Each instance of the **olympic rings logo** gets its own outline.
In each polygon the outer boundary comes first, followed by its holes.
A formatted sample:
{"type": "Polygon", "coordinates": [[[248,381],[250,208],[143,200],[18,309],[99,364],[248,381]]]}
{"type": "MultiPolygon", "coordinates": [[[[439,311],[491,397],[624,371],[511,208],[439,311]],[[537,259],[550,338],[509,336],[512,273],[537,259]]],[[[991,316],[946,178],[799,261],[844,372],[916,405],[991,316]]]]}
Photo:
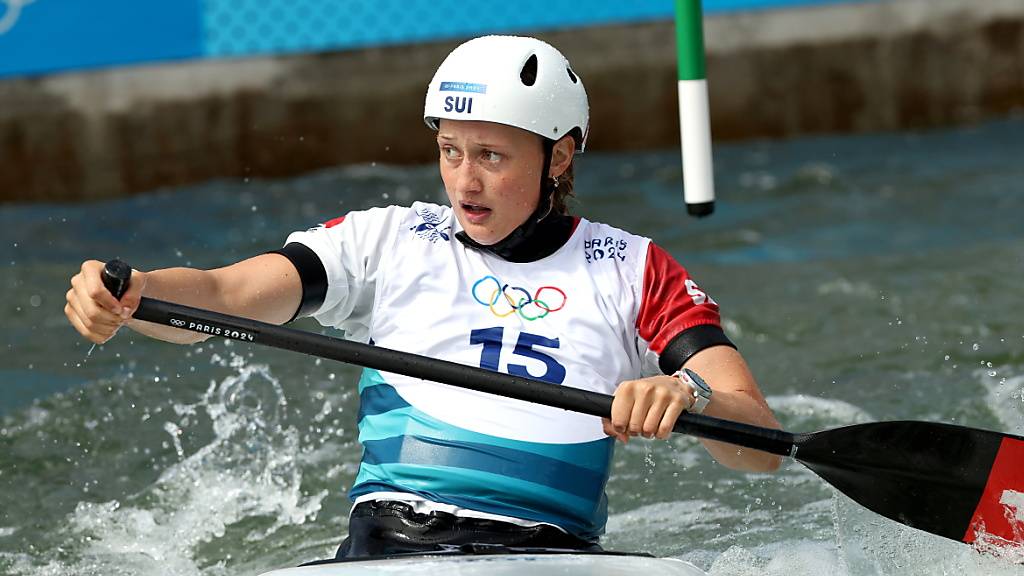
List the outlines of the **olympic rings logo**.
{"type": "Polygon", "coordinates": [[[517,313],[523,320],[534,321],[545,317],[549,314],[561,310],[565,305],[567,297],[564,291],[554,286],[544,286],[539,288],[531,294],[525,287],[514,287],[502,282],[492,275],[488,275],[476,281],[472,287],[472,294],[475,300],[482,305],[488,307],[494,316],[503,318],[517,313]]]}

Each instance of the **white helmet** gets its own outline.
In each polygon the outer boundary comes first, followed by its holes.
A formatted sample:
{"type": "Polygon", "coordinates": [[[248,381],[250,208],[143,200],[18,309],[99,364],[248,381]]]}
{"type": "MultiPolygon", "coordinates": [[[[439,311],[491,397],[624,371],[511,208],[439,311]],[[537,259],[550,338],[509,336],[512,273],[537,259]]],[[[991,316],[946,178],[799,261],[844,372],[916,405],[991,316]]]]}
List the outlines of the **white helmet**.
{"type": "Polygon", "coordinates": [[[587,95],[580,79],[572,70],[566,58],[556,49],[543,41],[527,37],[505,36],[484,36],[467,41],[451,52],[439,67],[429,85],[424,107],[424,120],[429,127],[437,131],[440,119],[488,121],[517,127],[556,141],[574,130],[578,153],[584,151],[589,126],[589,112],[587,95]]]}

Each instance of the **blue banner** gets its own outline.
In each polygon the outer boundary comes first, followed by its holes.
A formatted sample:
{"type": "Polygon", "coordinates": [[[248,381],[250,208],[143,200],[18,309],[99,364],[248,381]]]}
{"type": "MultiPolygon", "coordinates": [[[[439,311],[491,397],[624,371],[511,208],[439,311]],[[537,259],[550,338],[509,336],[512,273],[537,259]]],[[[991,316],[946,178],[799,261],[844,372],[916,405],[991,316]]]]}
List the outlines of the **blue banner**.
{"type": "MultiPolygon", "coordinates": [[[[452,0],[107,0],[0,0],[0,76],[43,74],[66,70],[95,68],[165,60],[341,50],[373,46],[432,41],[491,33],[511,33],[673,19],[674,0],[625,1],[621,0],[518,0],[514,2],[476,4],[452,0]]],[[[704,11],[711,13],[866,0],[704,0],[704,11]]]]}
{"type": "Polygon", "coordinates": [[[200,0],[107,0],[101,1],[69,0],[0,0],[0,76],[38,74],[70,69],[90,68],[174,59],[188,59],[202,56],[200,0]]]}
{"type": "Polygon", "coordinates": [[[517,0],[512,2],[472,3],[460,0],[303,0],[206,0],[204,18],[208,55],[239,55],[257,53],[301,52],[420,42],[493,33],[506,33],[673,18],[674,0],[629,1],[611,0],[517,0]]]}

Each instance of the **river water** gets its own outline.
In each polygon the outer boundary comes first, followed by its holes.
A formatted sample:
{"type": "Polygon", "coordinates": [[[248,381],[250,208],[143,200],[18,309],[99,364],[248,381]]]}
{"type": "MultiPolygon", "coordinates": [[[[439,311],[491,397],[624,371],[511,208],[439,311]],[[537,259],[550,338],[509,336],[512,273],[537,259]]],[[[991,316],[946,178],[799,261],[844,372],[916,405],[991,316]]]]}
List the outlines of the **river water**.
{"type": "MultiPolygon", "coordinates": [[[[61,311],[68,279],[82,259],[120,256],[137,267],[216,266],[279,246],[288,233],[357,208],[444,198],[435,166],[338,168],[283,181],[218,181],[121,200],[80,205],[9,205],[0,207],[3,329],[0,362],[0,573],[24,575],[249,575],[330,555],[346,532],[347,489],[357,468],[355,367],[222,340],[183,348],[123,333],[94,351],[68,327],[61,311]]],[[[916,418],[1024,434],[1024,120],[1018,118],[948,131],[815,138],[718,146],[715,155],[719,202],[715,216],[697,222],[684,214],[677,153],[587,154],[579,159],[576,213],[652,237],[677,257],[722,306],[727,329],[747,359],[786,430],[808,431],[876,420],[916,418]]],[[[679,436],[667,441],[635,441],[618,450],[609,489],[611,515],[604,546],[684,558],[717,575],[1022,574],[1021,564],[909,529],[865,511],[793,461],[775,475],[742,474],[717,466],[693,438],[679,436]]],[[[297,327],[320,331],[310,320],[297,327]]]]}

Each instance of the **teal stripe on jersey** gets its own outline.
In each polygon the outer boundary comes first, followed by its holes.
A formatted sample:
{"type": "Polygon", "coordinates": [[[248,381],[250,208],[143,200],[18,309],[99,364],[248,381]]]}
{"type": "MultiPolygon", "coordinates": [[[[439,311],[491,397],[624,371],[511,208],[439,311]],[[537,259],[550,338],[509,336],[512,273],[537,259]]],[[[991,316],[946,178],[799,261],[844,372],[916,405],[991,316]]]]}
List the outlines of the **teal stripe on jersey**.
{"type": "Polygon", "coordinates": [[[361,423],[365,417],[386,413],[411,407],[397,392],[392,386],[385,384],[380,384],[367,387],[360,392],[360,401],[357,422],[361,423]]]}
{"type": "Polygon", "coordinates": [[[364,462],[360,467],[355,486],[348,496],[353,499],[366,494],[381,491],[400,491],[415,494],[436,502],[441,502],[479,511],[557,525],[581,539],[594,539],[602,534],[607,520],[607,499],[603,494],[597,503],[581,498],[577,494],[564,492],[537,485],[531,486],[531,498],[517,498],[523,491],[524,482],[499,475],[458,468],[428,467],[406,464],[371,465],[364,462]],[[439,493],[435,491],[438,470],[444,472],[451,487],[458,490],[451,493],[439,493]],[[397,488],[394,479],[401,477],[402,486],[397,488]]]}
{"type": "Polygon", "coordinates": [[[588,500],[595,501],[602,495],[606,476],[600,472],[560,460],[522,450],[517,450],[481,443],[471,443],[411,436],[401,436],[384,440],[364,442],[364,463],[381,465],[399,463],[466,469],[497,474],[522,480],[566,492],[575,493],[588,500]]]}
{"type": "Polygon", "coordinates": [[[386,383],[379,371],[367,368],[364,368],[361,374],[358,384],[358,390],[361,395],[367,388],[386,383]]]}
{"type": "Polygon", "coordinates": [[[360,440],[364,448],[363,462],[350,495],[354,497],[375,491],[395,491],[416,493],[435,501],[448,503],[476,510],[556,524],[582,537],[593,537],[601,532],[606,519],[605,486],[614,446],[611,438],[576,444],[556,444],[520,441],[482,434],[447,424],[409,405],[378,371],[367,369],[360,380],[360,440]]]}
{"type": "MultiPolygon", "coordinates": [[[[359,442],[364,443],[401,436],[429,437],[446,440],[473,443],[484,443],[522,451],[524,443],[529,445],[529,452],[570,462],[602,473],[611,459],[611,450],[614,445],[610,439],[602,439],[584,443],[564,444],[524,442],[478,433],[446,424],[407,404],[389,384],[375,387],[378,391],[374,399],[386,398],[393,393],[400,401],[389,401],[395,408],[389,411],[372,413],[373,418],[365,419],[360,417],[359,442]]],[[[360,407],[361,417],[364,410],[360,407]]],[[[361,401],[366,400],[363,394],[361,401]]]]}

